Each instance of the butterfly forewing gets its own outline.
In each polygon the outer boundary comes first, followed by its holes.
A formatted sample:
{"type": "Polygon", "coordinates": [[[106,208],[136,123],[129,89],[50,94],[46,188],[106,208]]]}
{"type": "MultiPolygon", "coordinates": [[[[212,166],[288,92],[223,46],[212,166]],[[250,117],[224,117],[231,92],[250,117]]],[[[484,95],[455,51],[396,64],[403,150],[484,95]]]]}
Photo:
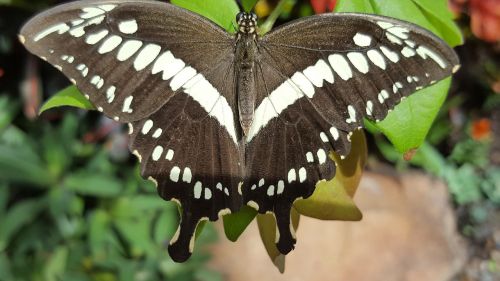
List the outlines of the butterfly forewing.
{"type": "Polygon", "coordinates": [[[107,116],[124,121],[132,121],[142,119],[159,109],[193,74],[208,71],[223,58],[227,58],[232,53],[232,39],[224,30],[199,16],[174,6],[154,1],[143,1],[86,1],[76,2],[58,7],[41,14],[34,18],[22,29],[21,34],[27,48],[34,53],[43,58],[65,73],[90,100],[107,116]]]}

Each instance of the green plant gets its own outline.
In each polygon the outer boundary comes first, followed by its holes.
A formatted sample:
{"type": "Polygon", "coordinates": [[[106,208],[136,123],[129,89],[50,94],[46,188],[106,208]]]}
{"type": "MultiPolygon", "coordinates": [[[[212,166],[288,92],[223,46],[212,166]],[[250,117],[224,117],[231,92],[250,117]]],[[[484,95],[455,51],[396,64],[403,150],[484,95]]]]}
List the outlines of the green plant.
{"type": "MultiPolygon", "coordinates": [[[[82,141],[82,135],[91,128],[84,125],[90,123],[88,118],[68,113],[58,122],[53,124],[39,120],[20,127],[15,117],[19,112],[8,108],[16,108],[10,99],[3,96],[0,100],[0,119],[13,122],[2,122],[0,132],[0,280],[219,280],[219,275],[203,267],[209,256],[199,250],[187,264],[176,264],[167,256],[166,245],[178,226],[177,206],[158,199],[153,184],[140,178],[136,165],[127,158],[116,158],[106,146],[111,144],[87,143],[82,141]]],[[[208,226],[198,241],[199,245],[213,242],[216,236],[214,230],[208,226]]]]}

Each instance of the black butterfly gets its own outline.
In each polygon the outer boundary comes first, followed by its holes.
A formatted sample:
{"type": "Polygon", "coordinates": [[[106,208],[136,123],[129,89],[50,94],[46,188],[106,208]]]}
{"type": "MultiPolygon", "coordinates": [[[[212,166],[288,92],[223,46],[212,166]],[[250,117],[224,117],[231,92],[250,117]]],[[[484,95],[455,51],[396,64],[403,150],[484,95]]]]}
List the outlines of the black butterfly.
{"type": "Polygon", "coordinates": [[[363,125],[363,118],[379,121],[406,96],[450,75],[458,69],[458,60],[452,49],[431,33],[413,24],[386,17],[362,14],[328,14],[304,18],[282,26],[261,37],[256,32],[256,16],[252,13],[237,14],[238,33],[233,36],[201,16],[168,4],[148,0],[122,1],[112,0],[100,1],[92,0],[75,2],[55,7],[31,19],[21,31],[20,39],[30,51],[51,63],[69,77],[94,105],[107,116],[130,124],[130,149],[141,160],[142,176],[156,182],[161,198],[178,202],[182,207],[182,221],[168,251],[175,261],[185,261],[192,254],[196,225],[203,220],[216,220],[223,215],[238,211],[244,203],[256,209],[261,213],[273,212],[277,221],[277,247],[283,255],[293,249],[295,241],[293,229],[290,225],[290,210],[295,200],[311,196],[318,181],[334,178],[336,165],[327,155],[332,150],[343,156],[349,154],[351,133],[363,125]]]}

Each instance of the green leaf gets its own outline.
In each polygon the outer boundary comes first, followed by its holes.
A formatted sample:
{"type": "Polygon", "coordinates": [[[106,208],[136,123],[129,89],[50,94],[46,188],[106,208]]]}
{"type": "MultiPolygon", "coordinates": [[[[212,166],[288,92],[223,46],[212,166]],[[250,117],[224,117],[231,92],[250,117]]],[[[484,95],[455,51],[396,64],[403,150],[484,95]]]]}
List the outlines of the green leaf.
{"type": "Polygon", "coordinates": [[[164,244],[166,241],[171,239],[175,233],[179,223],[179,219],[176,206],[174,207],[163,211],[157,220],[155,225],[154,232],[154,239],[158,245],[164,244]]]}
{"type": "Polygon", "coordinates": [[[231,241],[235,242],[255,217],[257,214],[256,210],[248,206],[244,206],[236,213],[227,215],[223,217],[224,231],[227,238],[231,241]]]}
{"type": "Polygon", "coordinates": [[[90,110],[95,110],[95,108],[82,94],[75,86],[70,86],[65,89],[57,93],[50,98],[40,109],[39,114],[40,114],[50,109],[63,106],[70,106],[90,110]]]}
{"type": "Polygon", "coordinates": [[[458,170],[453,167],[446,167],[444,173],[444,177],[448,183],[449,188],[455,199],[458,204],[466,204],[471,203],[478,202],[481,198],[480,188],[481,180],[475,172],[474,167],[469,164],[464,164],[458,170]]]}
{"type": "Polygon", "coordinates": [[[368,13],[375,13],[374,8],[372,5],[370,0],[339,0],[336,6],[335,7],[335,12],[349,12],[368,13]]]}
{"type": "Polygon", "coordinates": [[[45,280],[50,281],[56,281],[61,280],[62,275],[64,274],[67,263],[67,259],[69,251],[65,246],[60,246],[62,247],[57,248],[55,252],[50,256],[46,264],[44,274],[45,280]]]}
{"type": "Polygon", "coordinates": [[[36,153],[28,143],[19,146],[1,145],[0,143],[0,180],[22,183],[32,184],[38,186],[46,186],[52,183],[53,180],[36,153]]]}
{"type": "Polygon", "coordinates": [[[378,123],[372,123],[372,125],[382,132],[391,142],[399,152],[403,153],[412,149],[418,148],[424,142],[425,138],[447,95],[451,80],[452,79],[448,78],[439,82],[432,86],[421,90],[415,93],[404,100],[398,105],[394,109],[384,120],[378,123]]]}
{"type": "Polygon", "coordinates": [[[248,12],[252,10],[252,9],[258,1],[259,0],[242,0],[241,2],[244,9],[244,10],[248,12]]]}
{"type": "Polygon", "coordinates": [[[110,217],[105,211],[97,209],[90,217],[89,220],[89,233],[88,231],[89,239],[89,244],[92,255],[95,259],[103,259],[106,257],[105,250],[106,250],[105,246],[108,239],[109,232],[111,231],[110,224],[110,217]]]}
{"type": "Polygon", "coordinates": [[[81,171],[70,175],[66,177],[63,186],[80,194],[85,195],[100,197],[115,197],[119,195],[121,191],[122,187],[122,182],[112,176],[90,172],[81,171]]]}
{"type": "Polygon", "coordinates": [[[115,219],[114,223],[120,233],[125,239],[128,245],[129,252],[131,256],[137,258],[146,255],[151,255],[154,251],[155,247],[152,241],[152,236],[150,232],[151,226],[151,217],[144,217],[140,218],[133,219],[123,218],[115,219]]]}
{"type": "Polygon", "coordinates": [[[448,0],[412,0],[420,9],[422,13],[433,26],[438,30],[439,34],[446,42],[452,46],[455,46],[463,44],[463,37],[459,27],[455,24],[452,12],[448,9],[448,0]]]}
{"type": "MultiPolygon", "coordinates": [[[[257,222],[261,239],[267,252],[273,263],[282,274],[285,270],[285,255],[281,254],[277,248],[275,239],[276,237],[276,229],[277,231],[275,216],[272,214],[258,214],[257,217],[257,222]]],[[[290,214],[291,216],[292,225],[295,231],[296,231],[299,225],[300,216],[296,210],[293,207],[290,214]]]]}
{"type": "Polygon", "coordinates": [[[211,20],[218,25],[230,32],[234,32],[234,22],[236,14],[239,12],[239,8],[234,0],[172,0],[171,3],[201,15],[211,20]]]}
{"type": "Polygon", "coordinates": [[[11,269],[11,262],[7,253],[3,252],[0,251],[0,280],[3,281],[12,280],[16,280],[13,275],[11,269]]]}
{"type": "Polygon", "coordinates": [[[483,191],[487,196],[489,200],[490,200],[499,206],[500,206],[500,168],[496,167],[492,167],[486,171],[486,179],[481,183],[481,187],[483,191]]]}
{"type": "Polygon", "coordinates": [[[362,215],[352,199],[359,184],[366,160],[367,152],[366,140],[362,131],[355,131],[352,137],[352,149],[349,155],[343,161],[339,156],[332,153],[331,158],[338,164],[335,177],[329,181],[322,181],[317,184],[313,195],[306,199],[301,200],[297,200],[294,204],[295,209],[302,215],[324,220],[348,220],[353,221],[360,220],[362,215]]]}
{"type": "Polygon", "coordinates": [[[1,226],[0,231],[0,252],[4,250],[9,244],[12,237],[24,227],[34,221],[46,205],[46,200],[37,199],[25,200],[16,204],[8,210],[4,218],[0,223],[1,226]]]}

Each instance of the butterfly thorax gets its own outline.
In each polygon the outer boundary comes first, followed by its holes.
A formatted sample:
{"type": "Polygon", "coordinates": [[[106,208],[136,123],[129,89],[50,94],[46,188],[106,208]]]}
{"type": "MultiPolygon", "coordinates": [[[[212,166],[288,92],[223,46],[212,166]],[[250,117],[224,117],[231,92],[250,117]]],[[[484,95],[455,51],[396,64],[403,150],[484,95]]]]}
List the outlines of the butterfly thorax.
{"type": "Polygon", "coordinates": [[[238,31],[235,44],[235,67],[236,71],[239,119],[240,124],[244,134],[247,135],[253,121],[254,115],[256,94],[255,81],[255,60],[257,52],[257,41],[256,27],[257,19],[256,15],[242,12],[238,14],[236,18],[238,25],[238,31]]]}

